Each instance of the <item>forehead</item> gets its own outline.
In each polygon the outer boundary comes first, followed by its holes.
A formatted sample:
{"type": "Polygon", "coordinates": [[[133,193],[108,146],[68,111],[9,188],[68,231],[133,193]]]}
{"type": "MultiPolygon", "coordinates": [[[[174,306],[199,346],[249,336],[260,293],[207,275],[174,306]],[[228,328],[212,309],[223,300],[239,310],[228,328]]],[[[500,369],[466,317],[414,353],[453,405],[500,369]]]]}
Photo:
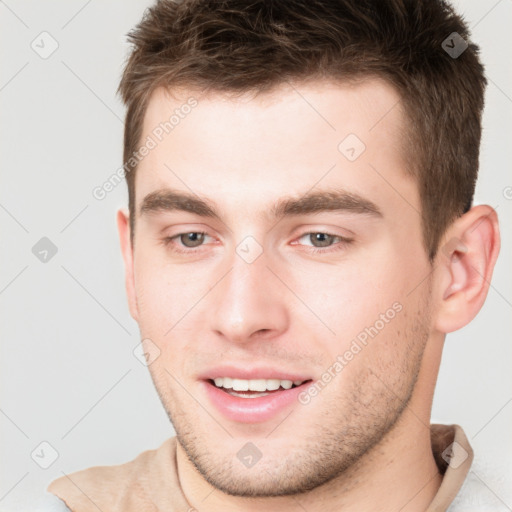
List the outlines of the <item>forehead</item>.
{"type": "Polygon", "coordinates": [[[164,186],[184,190],[221,202],[239,212],[253,207],[262,209],[279,196],[301,194],[315,186],[343,188],[358,194],[363,193],[383,201],[404,202],[403,194],[409,197],[408,202],[419,204],[415,187],[408,175],[402,142],[405,126],[399,95],[393,87],[381,80],[366,80],[352,83],[313,82],[306,84],[284,84],[269,92],[259,94],[247,93],[236,96],[212,92],[203,95],[197,90],[177,89],[170,91],[159,87],[151,96],[144,120],[142,143],[151,139],[154,146],[139,164],[136,177],[136,197],[139,204],[145,195],[164,186]]]}
{"type": "MultiPolygon", "coordinates": [[[[274,136],[285,127],[298,139],[302,136],[310,139],[313,131],[321,135],[325,131],[336,133],[335,139],[339,138],[348,129],[352,128],[362,140],[391,131],[396,135],[405,128],[399,93],[392,85],[381,79],[366,78],[348,82],[316,81],[293,83],[286,82],[266,92],[222,92],[216,91],[202,92],[196,89],[177,88],[173,89],[157,88],[149,99],[143,123],[143,133],[148,134],[172,118],[173,132],[192,109],[197,119],[199,111],[201,124],[213,121],[222,128],[229,124],[232,128],[248,126],[254,131],[258,128],[274,136]],[[199,107],[190,109],[188,105],[195,100],[199,107]],[[294,123],[300,115],[304,121],[298,125],[294,123]],[[261,121],[266,124],[258,126],[252,123],[261,121]],[[268,124],[272,120],[276,124],[268,124]]],[[[211,139],[217,132],[208,134],[211,139]]],[[[183,131],[183,127],[176,131],[183,131]]],[[[201,132],[198,137],[205,134],[201,132]]]]}

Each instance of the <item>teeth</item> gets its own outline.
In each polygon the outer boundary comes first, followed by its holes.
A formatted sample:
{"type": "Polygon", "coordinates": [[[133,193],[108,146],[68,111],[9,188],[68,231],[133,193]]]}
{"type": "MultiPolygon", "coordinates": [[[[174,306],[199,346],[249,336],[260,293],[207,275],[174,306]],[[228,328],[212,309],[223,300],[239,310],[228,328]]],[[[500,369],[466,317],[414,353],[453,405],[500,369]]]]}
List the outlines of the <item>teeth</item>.
{"type": "Polygon", "coordinates": [[[304,381],[296,380],[297,381],[273,379],[253,379],[249,380],[224,377],[214,378],[215,386],[220,388],[231,389],[234,391],[252,391],[261,392],[277,390],[281,387],[285,389],[290,389],[293,385],[297,386],[301,385],[304,381]]]}
{"type": "Polygon", "coordinates": [[[249,386],[250,382],[246,380],[238,379],[233,379],[232,386],[233,390],[236,391],[245,391],[249,390],[249,386]]]}
{"type": "Polygon", "coordinates": [[[277,379],[269,379],[266,381],[266,385],[268,390],[277,390],[280,386],[281,385],[281,381],[277,379]]]}
{"type": "Polygon", "coordinates": [[[239,380],[239,382],[242,382],[245,390],[257,391],[262,392],[266,391],[266,380],[264,379],[254,379],[249,381],[243,380],[239,380]]]}
{"type": "Polygon", "coordinates": [[[291,380],[285,380],[281,381],[281,386],[285,389],[290,389],[292,387],[293,383],[291,380]]]}

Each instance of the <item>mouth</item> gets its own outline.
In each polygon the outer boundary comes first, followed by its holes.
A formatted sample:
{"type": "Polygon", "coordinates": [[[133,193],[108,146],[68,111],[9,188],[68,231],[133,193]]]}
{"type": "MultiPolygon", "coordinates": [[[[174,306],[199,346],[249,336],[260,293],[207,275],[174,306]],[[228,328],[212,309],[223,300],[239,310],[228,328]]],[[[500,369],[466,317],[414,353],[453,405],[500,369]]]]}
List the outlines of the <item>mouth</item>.
{"type": "Polygon", "coordinates": [[[259,423],[267,421],[289,408],[295,406],[299,406],[298,396],[312,383],[312,379],[296,379],[296,380],[277,378],[242,379],[233,377],[216,377],[202,380],[205,392],[210,402],[222,416],[232,421],[240,423],[259,423]]]}
{"type": "Polygon", "coordinates": [[[219,377],[214,379],[207,379],[210,384],[232,396],[242,398],[248,398],[252,399],[266,396],[299,387],[311,381],[311,379],[301,380],[275,379],[241,379],[229,377],[219,377]]]}

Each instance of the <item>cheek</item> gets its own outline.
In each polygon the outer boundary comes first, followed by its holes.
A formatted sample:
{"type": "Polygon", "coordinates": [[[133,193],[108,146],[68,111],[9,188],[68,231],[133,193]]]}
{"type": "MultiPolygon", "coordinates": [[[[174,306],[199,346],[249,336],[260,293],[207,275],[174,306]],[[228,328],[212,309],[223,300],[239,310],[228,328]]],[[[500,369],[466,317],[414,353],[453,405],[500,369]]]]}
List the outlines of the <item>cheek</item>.
{"type": "Polygon", "coordinates": [[[175,328],[182,318],[197,305],[208,290],[208,282],[205,278],[205,271],[197,272],[180,265],[171,265],[167,262],[161,261],[154,257],[147,257],[143,252],[135,263],[135,290],[139,314],[139,326],[142,332],[147,335],[151,334],[161,338],[175,328]]]}
{"type": "Polygon", "coordinates": [[[193,341],[197,339],[198,331],[206,325],[201,322],[201,308],[205,308],[208,292],[212,285],[213,269],[204,268],[193,271],[183,265],[171,265],[167,262],[140,257],[135,267],[135,287],[139,317],[138,321],[141,339],[149,338],[157,345],[160,355],[149,367],[153,379],[162,390],[179,386],[170,375],[178,377],[184,372],[184,362],[196,360],[197,347],[193,341]]]}
{"type": "MultiPolygon", "coordinates": [[[[395,317],[396,310],[403,303],[406,278],[384,262],[359,262],[337,266],[318,266],[314,276],[301,277],[294,280],[292,287],[305,304],[313,311],[334,334],[329,338],[336,339],[337,348],[372,326],[377,322],[379,327],[384,322],[395,317]]],[[[303,316],[308,323],[318,322],[318,318],[313,315],[303,316]]]]}
{"type": "Polygon", "coordinates": [[[352,409],[360,414],[373,415],[380,417],[397,410],[408,400],[418,373],[426,340],[427,332],[418,322],[416,307],[408,302],[388,316],[388,322],[381,320],[367,325],[357,336],[342,341],[337,349],[332,348],[330,359],[339,363],[333,385],[325,397],[339,404],[345,404],[345,410],[352,409]]]}
{"type": "MultiPolygon", "coordinates": [[[[364,263],[358,262],[336,269],[326,267],[325,274],[318,273],[315,283],[325,283],[320,289],[312,285],[310,280],[297,284],[298,294],[335,334],[320,337],[318,341],[326,356],[326,363],[331,364],[341,361],[343,378],[350,380],[370,368],[383,375],[394,373],[408,373],[405,368],[409,366],[408,358],[414,358],[413,352],[422,351],[425,336],[426,322],[423,300],[424,290],[420,287],[412,293],[411,275],[426,275],[429,269],[407,268],[400,263],[399,254],[364,263]]],[[[310,324],[319,320],[310,314],[306,321],[310,324]]]]}

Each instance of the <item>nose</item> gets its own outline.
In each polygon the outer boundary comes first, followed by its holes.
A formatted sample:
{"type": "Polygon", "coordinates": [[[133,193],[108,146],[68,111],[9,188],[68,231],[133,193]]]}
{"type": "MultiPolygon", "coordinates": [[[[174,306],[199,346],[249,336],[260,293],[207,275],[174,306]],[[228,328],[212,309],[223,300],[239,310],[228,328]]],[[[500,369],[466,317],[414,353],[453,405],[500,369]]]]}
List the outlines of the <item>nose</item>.
{"type": "Polygon", "coordinates": [[[286,304],[286,294],[283,286],[268,267],[269,260],[264,252],[254,261],[249,263],[237,254],[234,255],[231,270],[213,290],[211,305],[209,309],[211,327],[216,335],[237,344],[247,344],[254,340],[271,339],[283,333],[289,328],[290,312],[286,304]]]}

